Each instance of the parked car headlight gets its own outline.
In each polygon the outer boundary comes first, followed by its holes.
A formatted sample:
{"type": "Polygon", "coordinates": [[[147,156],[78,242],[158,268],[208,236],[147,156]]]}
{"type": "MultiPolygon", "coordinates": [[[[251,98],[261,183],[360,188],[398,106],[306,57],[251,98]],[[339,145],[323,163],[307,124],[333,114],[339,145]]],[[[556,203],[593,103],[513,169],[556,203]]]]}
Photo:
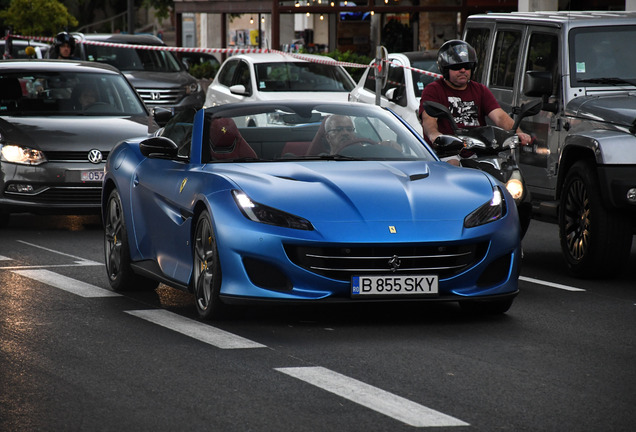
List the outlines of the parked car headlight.
{"type": "Polygon", "coordinates": [[[14,145],[3,145],[1,148],[1,160],[7,162],[28,165],[38,165],[47,161],[42,152],[36,149],[14,145]]]}
{"type": "Polygon", "coordinates": [[[249,219],[256,222],[288,228],[304,230],[312,230],[314,229],[311,223],[305,219],[252,201],[245,193],[237,190],[233,190],[234,199],[242,213],[249,219]]]}
{"type": "Polygon", "coordinates": [[[493,189],[493,194],[492,199],[468,215],[464,220],[464,227],[469,228],[479,226],[501,219],[506,213],[506,205],[503,192],[499,187],[495,186],[493,189]]]}
{"type": "Polygon", "coordinates": [[[186,86],[186,94],[195,94],[199,92],[200,90],[200,86],[198,82],[194,82],[187,85],[186,86]]]}

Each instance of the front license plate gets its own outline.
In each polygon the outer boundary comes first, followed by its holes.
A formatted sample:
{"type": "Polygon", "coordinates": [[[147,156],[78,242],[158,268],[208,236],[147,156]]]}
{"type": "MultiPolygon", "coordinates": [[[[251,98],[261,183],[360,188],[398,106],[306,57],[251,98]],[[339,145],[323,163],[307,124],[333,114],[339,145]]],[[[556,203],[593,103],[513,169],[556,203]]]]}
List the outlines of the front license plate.
{"type": "Polygon", "coordinates": [[[104,171],[102,170],[93,170],[89,171],[82,171],[81,174],[81,181],[86,182],[99,182],[103,181],[104,175],[104,171]]]}
{"type": "Polygon", "coordinates": [[[354,276],[352,279],[352,296],[379,295],[423,295],[438,294],[438,275],[402,275],[400,276],[354,276]]]}

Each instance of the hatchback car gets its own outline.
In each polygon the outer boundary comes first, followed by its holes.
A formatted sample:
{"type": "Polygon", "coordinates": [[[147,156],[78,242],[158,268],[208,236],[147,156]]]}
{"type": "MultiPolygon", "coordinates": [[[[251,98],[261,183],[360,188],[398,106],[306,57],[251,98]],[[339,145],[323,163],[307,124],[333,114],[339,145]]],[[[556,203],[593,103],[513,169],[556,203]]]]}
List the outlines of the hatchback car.
{"type": "Polygon", "coordinates": [[[165,46],[164,42],[156,36],[150,35],[104,34],[85,34],[73,33],[74,37],[78,40],[74,55],[83,60],[110,64],[120,70],[136,89],[146,105],[150,108],[163,107],[178,111],[191,108],[198,109],[202,107],[205,97],[205,93],[196,79],[188,73],[184,65],[171,51],[140,48],[131,49],[120,44],[128,45],[165,46]]]}
{"type": "Polygon", "coordinates": [[[355,82],[344,68],[328,57],[315,55],[303,55],[299,57],[281,53],[269,53],[267,54],[241,54],[230,57],[222,65],[214,80],[207,89],[205,105],[209,107],[235,102],[263,100],[277,100],[292,99],[299,100],[318,97],[325,101],[347,101],[348,93],[355,87],[355,82]]]}
{"type": "MultiPolygon", "coordinates": [[[[437,51],[423,51],[400,53],[392,53],[388,55],[389,64],[387,81],[381,93],[381,105],[389,108],[394,111],[419,133],[422,134],[422,128],[418,118],[418,113],[422,91],[426,85],[439,77],[439,70],[437,66],[437,51]],[[412,68],[428,72],[428,73],[419,72],[412,68]]],[[[376,91],[375,68],[368,68],[350,95],[350,100],[360,102],[374,104],[376,99],[376,91]]]]}
{"type": "Polygon", "coordinates": [[[253,301],[310,302],[454,301],[471,311],[502,313],[508,310],[516,294],[520,254],[519,221],[514,201],[502,184],[483,171],[458,168],[439,160],[423,140],[392,113],[375,105],[316,101],[264,101],[221,105],[192,113],[179,113],[157,137],[120,142],[107,162],[103,193],[103,212],[106,271],[112,288],[118,291],[155,288],[159,282],[194,293],[196,308],[202,318],[216,318],[228,304],[253,301]],[[237,126],[254,117],[267,119],[266,123],[250,127],[237,126]]]}
{"type": "Polygon", "coordinates": [[[140,98],[122,74],[114,68],[104,64],[56,60],[8,60],[0,62],[0,224],[7,224],[10,213],[68,213],[73,214],[95,212],[99,209],[104,165],[112,148],[116,143],[132,136],[146,135],[157,128],[140,98]]]}

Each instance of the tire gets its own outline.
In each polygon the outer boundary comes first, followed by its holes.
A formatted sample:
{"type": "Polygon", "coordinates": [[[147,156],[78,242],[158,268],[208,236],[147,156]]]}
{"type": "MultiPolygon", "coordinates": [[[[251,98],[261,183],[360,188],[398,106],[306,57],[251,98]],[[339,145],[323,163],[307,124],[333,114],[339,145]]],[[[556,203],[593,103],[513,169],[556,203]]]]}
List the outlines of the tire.
{"type": "Polygon", "coordinates": [[[222,276],[215,236],[210,217],[208,211],[203,211],[197,220],[192,243],[193,245],[193,275],[192,286],[195,297],[195,302],[197,311],[200,317],[207,320],[220,318],[223,316],[225,307],[221,302],[219,296],[222,276]]]}
{"type": "Polygon", "coordinates": [[[582,278],[615,277],[625,268],[630,255],[632,240],[632,233],[630,221],[626,216],[616,211],[606,209],[603,205],[599,183],[594,165],[586,161],[577,161],[568,172],[564,182],[559,208],[558,219],[561,248],[569,271],[573,276],[582,278]]]}
{"type": "Polygon", "coordinates": [[[497,315],[506,313],[512,305],[514,298],[509,298],[507,299],[491,300],[461,301],[459,304],[463,311],[469,314],[480,315],[497,315]]]}
{"type": "Polygon", "coordinates": [[[154,290],[159,284],[157,281],[135,274],[131,267],[130,250],[120,195],[116,189],[110,193],[107,203],[107,207],[104,224],[104,246],[106,270],[111,288],[117,292],[137,290],[154,290]]]}

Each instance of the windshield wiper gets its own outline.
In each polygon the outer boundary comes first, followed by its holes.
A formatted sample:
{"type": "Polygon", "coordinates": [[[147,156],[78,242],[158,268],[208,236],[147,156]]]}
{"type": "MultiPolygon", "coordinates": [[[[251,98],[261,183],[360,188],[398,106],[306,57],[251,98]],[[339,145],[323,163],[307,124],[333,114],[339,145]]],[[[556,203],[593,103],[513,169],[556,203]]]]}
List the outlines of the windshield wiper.
{"type": "Polygon", "coordinates": [[[632,85],[636,85],[636,81],[615,77],[602,77],[598,78],[593,78],[577,80],[579,81],[577,82],[588,83],[606,84],[611,85],[621,85],[625,84],[632,85]]]}
{"type": "Polygon", "coordinates": [[[322,155],[311,156],[307,156],[298,159],[303,160],[334,160],[355,161],[361,161],[366,159],[338,154],[329,155],[331,154],[320,154],[322,155]]]}

